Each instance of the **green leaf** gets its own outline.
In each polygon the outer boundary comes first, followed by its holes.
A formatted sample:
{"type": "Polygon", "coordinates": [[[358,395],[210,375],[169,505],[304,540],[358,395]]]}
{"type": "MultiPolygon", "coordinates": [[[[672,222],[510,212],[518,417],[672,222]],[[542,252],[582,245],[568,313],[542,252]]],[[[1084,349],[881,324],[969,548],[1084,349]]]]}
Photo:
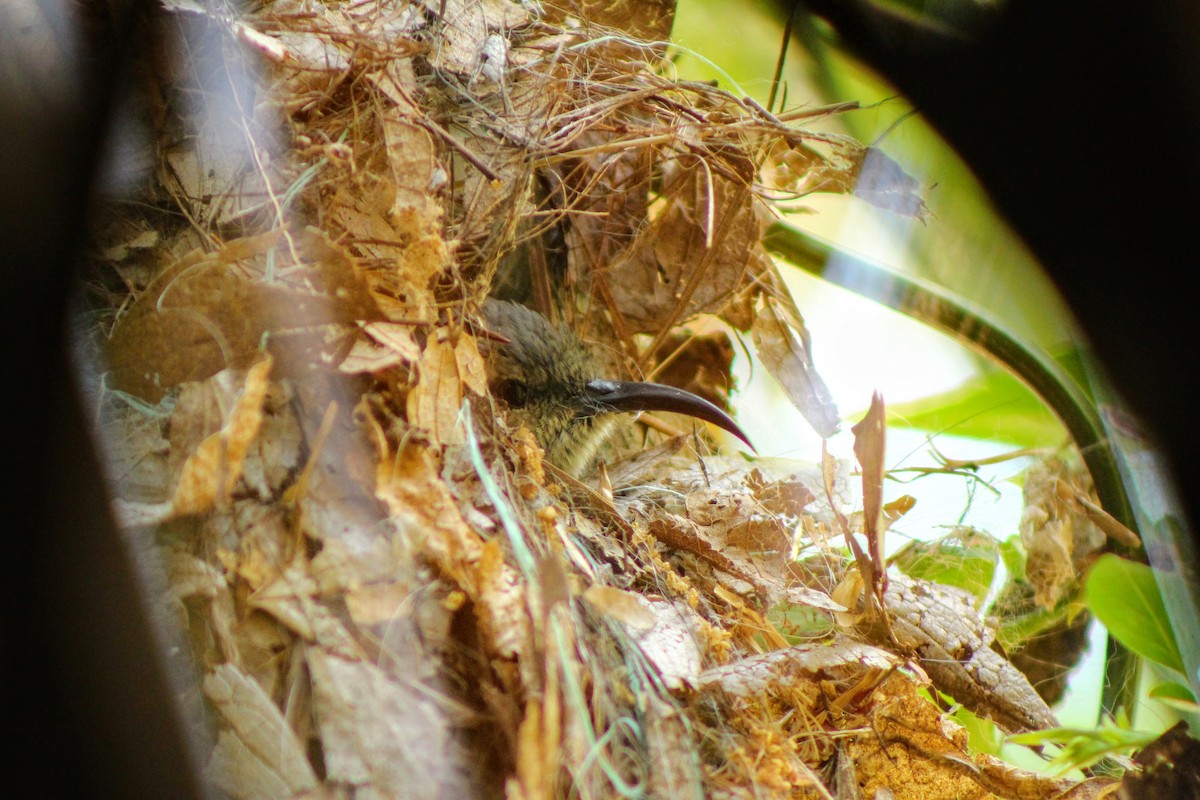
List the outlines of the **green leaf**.
{"type": "Polygon", "coordinates": [[[1011,443],[1016,446],[1031,448],[1060,446],[1067,438],[1067,433],[1053,413],[1017,379],[1005,372],[990,370],[955,389],[907,403],[895,404],[889,408],[889,425],[949,433],[964,437],[1011,443]]]}
{"type": "Polygon", "coordinates": [[[1158,738],[1159,734],[1129,729],[1110,719],[1105,719],[1099,727],[1094,729],[1056,728],[1009,736],[1007,742],[1032,746],[1052,744],[1061,746],[1062,750],[1050,762],[1060,773],[1088,767],[1111,755],[1124,755],[1146,746],[1158,738]]]}
{"type": "MultiPolygon", "coordinates": [[[[1064,602],[1052,609],[1044,609],[1038,606],[1032,606],[1030,611],[1014,615],[1001,614],[996,637],[997,642],[1007,651],[1018,649],[1042,633],[1054,628],[1068,625],[1083,608],[1079,603],[1064,602]]],[[[993,612],[998,610],[993,606],[993,612]]]]}
{"type": "Polygon", "coordinates": [[[937,540],[930,542],[912,541],[891,557],[892,562],[908,576],[959,588],[971,593],[981,602],[989,592],[999,559],[999,543],[987,534],[968,528],[961,528],[937,540]]]}
{"type": "Polygon", "coordinates": [[[1200,713],[1200,704],[1188,688],[1178,683],[1168,682],[1154,687],[1148,691],[1148,697],[1183,712],[1193,714],[1200,713]]]}
{"type": "Polygon", "coordinates": [[[829,613],[825,611],[801,605],[783,603],[768,610],[768,619],[790,644],[798,644],[829,635],[833,630],[833,621],[829,613]]]}
{"type": "Polygon", "coordinates": [[[1024,546],[1021,541],[1019,535],[1011,535],[1000,543],[1000,555],[1010,581],[1026,582],[1026,557],[1024,546]]]}
{"type": "Polygon", "coordinates": [[[958,706],[952,710],[952,718],[960,724],[967,733],[969,738],[969,746],[972,751],[985,753],[1001,758],[1005,737],[991,721],[980,717],[964,707],[958,706]]]}
{"type": "Polygon", "coordinates": [[[1159,591],[1151,567],[1107,554],[1096,561],[1087,575],[1086,592],[1088,606],[1111,634],[1138,655],[1183,674],[1184,670],[1181,656],[1159,591]]]}

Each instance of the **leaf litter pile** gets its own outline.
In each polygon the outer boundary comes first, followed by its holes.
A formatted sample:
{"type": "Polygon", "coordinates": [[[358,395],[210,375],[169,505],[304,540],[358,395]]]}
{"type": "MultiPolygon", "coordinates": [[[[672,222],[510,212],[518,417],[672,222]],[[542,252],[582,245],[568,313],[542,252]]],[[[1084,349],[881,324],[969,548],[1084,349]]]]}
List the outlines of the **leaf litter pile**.
{"type": "MultiPolygon", "coordinates": [[[[1090,796],[1092,785],[1035,775],[967,747],[967,733],[945,711],[955,701],[1012,734],[1055,725],[1050,708],[1003,653],[977,593],[940,584],[914,570],[887,573],[880,541],[896,509],[883,505],[883,402],[855,427],[859,501],[851,490],[852,465],[712,455],[712,440],[684,417],[642,415],[595,471],[572,477],[546,463],[531,431],[508,424],[489,393],[482,301],[492,292],[519,299],[582,336],[615,378],[656,378],[725,404],[734,331],[749,332],[763,362],[817,431],[831,436],[839,419],[811,362],[804,323],[758,239],[777,199],[851,189],[871,148],[803,125],[833,108],[774,113],[711,85],[675,81],[663,57],[674,11],[670,3],[578,3],[567,10],[497,1],[262,2],[243,11],[193,0],[169,0],[142,21],[147,49],[130,100],[146,139],[123,156],[131,188],[97,209],[84,340],[94,346],[96,403],[117,514],[146,571],[169,654],[209,782],[231,798],[878,797],[936,798],[1090,796]]],[[[1055,577],[1026,592],[1030,609],[1062,607],[1097,536],[1074,494],[1042,489],[1027,514],[1031,531],[1058,531],[1047,568],[1055,577]]],[[[900,213],[924,213],[910,179],[900,174],[864,198],[900,213]]],[[[1040,485],[1070,485],[1086,501],[1087,483],[1064,467],[1040,485]]]]}

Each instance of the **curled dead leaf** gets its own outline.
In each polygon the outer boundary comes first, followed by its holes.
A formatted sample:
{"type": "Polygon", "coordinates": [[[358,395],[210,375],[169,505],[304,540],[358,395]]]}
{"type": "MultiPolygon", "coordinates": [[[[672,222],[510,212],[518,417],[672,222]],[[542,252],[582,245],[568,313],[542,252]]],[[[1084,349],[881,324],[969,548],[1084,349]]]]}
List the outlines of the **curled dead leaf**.
{"type": "Polygon", "coordinates": [[[752,283],[760,270],[770,265],[768,260],[760,258],[761,224],[754,209],[749,186],[753,178],[753,166],[746,158],[728,154],[720,170],[692,157],[681,158],[670,172],[669,184],[664,189],[665,209],[637,237],[625,253],[615,259],[605,272],[606,284],[618,311],[635,331],[656,333],[698,313],[717,311],[745,284],[752,283]]]}
{"type": "Polygon", "coordinates": [[[457,420],[463,396],[462,386],[457,365],[455,348],[436,335],[430,335],[417,367],[418,381],[407,397],[407,419],[413,427],[426,431],[434,445],[462,442],[463,434],[457,420]]]}
{"type": "Polygon", "coordinates": [[[886,565],[883,539],[885,528],[883,498],[883,484],[885,473],[886,422],[884,402],[880,393],[874,393],[867,413],[862,420],[852,427],[854,438],[854,451],[862,470],[863,506],[863,526],[871,556],[872,579],[877,585],[872,588],[880,597],[886,586],[886,565]]]}
{"type": "Polygon", "coordinates": [[[750,331],[758,353],[764,365],[782,386],[788,398],[819,435],[827,439],[838,431],[840,423],[839,416],[828,389],[816,369],[813,361],[809,334],[793,303],[780,301],[771,297],[763,297],[750,331]]]}
{"type": "Polygon", "coordinates": [[[266,356],[247,372],[241,394],[222,429],[204,439],[184,463],[172,503],[173,512],[178,515],[205,513],[219,503],[227,503],[241,475],[245,456],[262,423],[263,403],[268,387],[268,378],[272,365],[271,356],[266,356]]]}

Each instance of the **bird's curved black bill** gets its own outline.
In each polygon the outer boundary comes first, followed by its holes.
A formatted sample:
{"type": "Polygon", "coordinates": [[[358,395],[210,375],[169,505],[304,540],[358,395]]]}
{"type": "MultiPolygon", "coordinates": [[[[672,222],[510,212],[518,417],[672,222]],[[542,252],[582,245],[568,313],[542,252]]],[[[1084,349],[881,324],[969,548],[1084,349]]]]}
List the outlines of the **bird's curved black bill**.
{"type": "Polygon", "coordinates": [[[670,386],[652,383],[605,380],[592,380],[584,386],[585,401],[580,416],[609,412],[662,411],[687,415],[713,424],[733,434],[754,450],[747,436],[730,416],[710,402],[692,393],[670,386]]]}

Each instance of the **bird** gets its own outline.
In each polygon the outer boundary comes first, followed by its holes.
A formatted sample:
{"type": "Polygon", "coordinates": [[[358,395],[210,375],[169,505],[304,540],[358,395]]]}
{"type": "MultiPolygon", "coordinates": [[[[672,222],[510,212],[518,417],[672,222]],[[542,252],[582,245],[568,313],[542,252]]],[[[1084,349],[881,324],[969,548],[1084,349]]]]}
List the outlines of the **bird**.
{"type": "Polygon", "coordinates": [[[514,302],[489,298],[482,305],[483,321],[490,335],[481,339],[488,366],[488,383],[493,396],[506,408],[510,422],[524,425],[534,434],[550,463],[574,477],[583,476],[594,464],[602,448],[618,429],[621,414],[626,412],[661,411],[678,413],[711,423],[735,435],[753,449],[748,437],[730,416],[709,401],[676,387],[653,383],[613,380],[601,376],[595,357],[571,329],[555,327],[537,311],[514,302]]]}

